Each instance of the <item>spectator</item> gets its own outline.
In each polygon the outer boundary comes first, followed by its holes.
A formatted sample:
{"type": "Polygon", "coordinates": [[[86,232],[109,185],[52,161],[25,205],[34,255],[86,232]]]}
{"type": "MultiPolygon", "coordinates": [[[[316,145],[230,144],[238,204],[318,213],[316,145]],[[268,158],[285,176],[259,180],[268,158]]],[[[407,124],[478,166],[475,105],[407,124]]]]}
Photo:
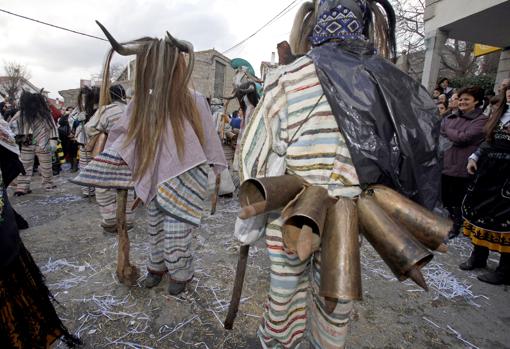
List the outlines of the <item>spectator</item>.
{"type": "Polygon", "coordinates": [[[5,102],[3,116],[5,121],[10,122],[11,120],[18,111],[18,110],[14,104],[13,103],[5,102]]]}
{"type": "Polygon", "coordinates": [[[506,78],[504,79],[503,79],[498,87],[498,91],[497,91],[499,95],[501,95],[503,91],[506,87],[510,86],[510,78],[506,78]]]}
{"type": "Polygon", "coordinates": [[[464,234],[470,238],[474,246],[470,258],[459,266],[461,270],[471,270],[485,267],[490,250],[501,253],[499,265],[496,270],[478,276],[478,280],[492,284],[510,284],[510,225],[509,221],[510,211],[510,85],[503,88],[500,98],[504,102],[499,104],[491,116],[485,128],[486,134],[486,140],[474,154],[470,156],[467,168],[469,173],[475,174],[475,178],[469,188],[462,207],[462,212],[465,219],[464,234]]]}
{"type": "Polygon", "coordinates": [[[449,114],[458,112],[458,106],[459,100],[458,95],[457,93],[453,93],[449,100],[448,106],[449,112],[449,114]]]}
{"type": "Polygon", "coordinates": [[[233,130],[239,130],[241,126],[241,119],[238,114],[238,111],[234,111],[232,115],[232,120],[231,118],[230,124],[233,130]]]}
{"type": "Polygon", "coordinates": [[[443,94],[443,90],[440,86],[436,86],[432,93],[432,98],[436,104],[439,100],[438,99],[441,94],[443,94]]]}
{"type": "Polygon", "coordinates": [[[444,94],[440,94],[442,95],[439,95],[438,99],[438,103],[443,103],[446,107],[447,109],[448,107],[448,97],[444,94]]]}
{"type": "Polygon", "coordinates": [[[439,102],[438,104],[437,102],[438,112],[440,117],[442,118],[447,115],[448,115],[449,111],[446,106],[445,103],[439,102]]]}
{"type": "Polygon", "coordinates": [[[62,115],[59,109],[52,104],[50,103],[48,103],[48,105],[50,109],[53,120],[54,120],[55,124],[57,124],[58,120],[62,115]]]}
{"type": "Polygon", "coordinates": [[[458,93],[459,97],[459,109],[458,113],[451,114],[444,118],[441,125],[441,136],[445,138],[448,142],[448,148],[444,153],[443,163],[442,188],[442,198],[443,202],[455,224],[450,232],[449,238],[454,238],[459,234],[462,223],[461,206],[469,179],[469,175],[466,169],[468,158],[477,148],[482,142],[484,138],[484,133],[483,129],[487,121],[488,117],[483,114],[481,107],[483,100],[483,91],[477,87],[462,88],[458,93]]]}
{"type": "Polygon", "coordinates": [[[73,108],[71,107],[67,107],[62,116],[58,121],[58,128],[59,138],[61,141],[65,159],[70,162],[72,157],[72,147],[70,137],[71,132],[71,128],[69,124],[69,116],[73,108]]]}
{"type": "Polygon", "coordinates": [[[443,89],[443,93],[446,95],[447,99],[451,98],[454,92],[454,90],[453,88],[449,86],[449,81],[447,77],[443,78],[439,81],[439,86],[443,89]]]}
{"type": "Polygon", "coordinates": [[[495,96],[493,96],[489,101],[484,111],[484,114],[488,115],[492,115],[493,112],[496,111],[501,101],[501,96],[499,95],[495,96]]]}

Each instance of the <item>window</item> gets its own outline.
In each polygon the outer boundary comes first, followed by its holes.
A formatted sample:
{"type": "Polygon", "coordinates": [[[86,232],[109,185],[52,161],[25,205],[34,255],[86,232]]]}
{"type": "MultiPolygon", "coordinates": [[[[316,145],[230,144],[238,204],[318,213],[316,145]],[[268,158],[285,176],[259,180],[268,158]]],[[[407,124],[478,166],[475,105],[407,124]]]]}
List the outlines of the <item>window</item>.
{"type": "Polygon", "coordinates": [[[219,98],[223,97],[224,93],[225,81],[225,75],[226,65],[218,61],[215,61],[215,70],[214,91],[214,97],[219,98]]]}

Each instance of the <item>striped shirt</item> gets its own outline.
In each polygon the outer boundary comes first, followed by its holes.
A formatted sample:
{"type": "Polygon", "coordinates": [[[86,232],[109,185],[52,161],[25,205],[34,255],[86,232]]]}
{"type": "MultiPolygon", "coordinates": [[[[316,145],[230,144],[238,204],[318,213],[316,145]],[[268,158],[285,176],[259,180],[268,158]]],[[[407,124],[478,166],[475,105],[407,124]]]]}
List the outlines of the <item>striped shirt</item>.
{"type": "Polygon", "coordinates": [[[27,136],[32,135],[33,139],[33,145],[36,145],[41,148],[47,150],[49,150],[50,140],[58,140],[58,130],[56,125],[51,118],[51,122],[46,122],[41,119],[35,121],[31,124],[26,124],[22,125],[21,118],[21,112],[18,112],[9,123],[10,128],[16,136],[24,135],[27,136]]]}
{"type": "Polygon", "coordinates": [[[358,177],[343,135],[340,131],[320,83],[312,60],[306,56],[297,60],[293,63],[275,71],[267,77],[265,84],[264,97],[257,107],[246,129],[241,144],[241,160],[242,166],[240,173],[242,180],[252,177],[262,177],[268,175],[282,175],[286,173],[300,176],[311,184],[325,187],[332,196],[354,197],[360,193],[358,177]],[[279,163],[283,163],[282,168],[272,169],[279,163]]]}
{"type": "Polygon", "coordinates": [[[85,125],[85,130],[87,135],[89,139],[100,133],[109,133],[112,128],[115,124],[122,116],[125,112],[127,107],[125,103],[119,102],[115,102],[104,107],[98,109],[94,115],[91,118],[85,125]]]}

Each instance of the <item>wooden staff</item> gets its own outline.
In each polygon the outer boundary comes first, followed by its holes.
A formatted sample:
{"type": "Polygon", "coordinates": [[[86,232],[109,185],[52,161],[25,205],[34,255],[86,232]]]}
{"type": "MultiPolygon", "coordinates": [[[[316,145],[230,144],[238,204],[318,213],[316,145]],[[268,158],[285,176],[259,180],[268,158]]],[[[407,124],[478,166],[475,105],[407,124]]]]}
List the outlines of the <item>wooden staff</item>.
{"type": "Polygon", "coordinates": [[[211,215],[214,215],[216,211],[217,204],[219,193],[221,182],[221,173],[217,175],[216,174],[215,187],[211,202],[211,215]]]}
{"type": "Polygon", "coordinates": [[[118,243],[117,268],[116,273],[118,278],[121,283],[130,286],[135,285],[139,276],[139,272],[136,266],[131,265],[129,260],[130,244],[127,228],[126,219],[126,208],[127,204],[128,190],[124,189],[117,189],[117,209],[116,211],[118,243]]]}
{"type": "Polygon", "coordinates": [[[228,311],[227,316],[224,323],[224,328],[228,330],[232,330],[234,321],[236,317],[239,307],[241,297],[245,274],[249,252],[250,245],[245,245],[240,247],[239,256],[236,271],[235,281],[233,289],[232,296],[228,311]]]}

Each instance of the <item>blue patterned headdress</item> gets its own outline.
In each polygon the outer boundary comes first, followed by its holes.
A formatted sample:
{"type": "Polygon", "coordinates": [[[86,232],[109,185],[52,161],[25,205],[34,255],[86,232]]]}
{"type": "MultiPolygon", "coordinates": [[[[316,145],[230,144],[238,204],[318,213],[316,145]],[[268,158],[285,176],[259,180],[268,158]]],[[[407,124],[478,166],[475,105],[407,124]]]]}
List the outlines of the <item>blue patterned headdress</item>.
{"type": "Polygon", "coordinates": [[[318,12],[317,21],[310,38],[313,45],[318,45],[333,39],[344,40],[365,40],[364,32],[365,20],[369,14],[366,0],[320,0],[318,12]]]}

